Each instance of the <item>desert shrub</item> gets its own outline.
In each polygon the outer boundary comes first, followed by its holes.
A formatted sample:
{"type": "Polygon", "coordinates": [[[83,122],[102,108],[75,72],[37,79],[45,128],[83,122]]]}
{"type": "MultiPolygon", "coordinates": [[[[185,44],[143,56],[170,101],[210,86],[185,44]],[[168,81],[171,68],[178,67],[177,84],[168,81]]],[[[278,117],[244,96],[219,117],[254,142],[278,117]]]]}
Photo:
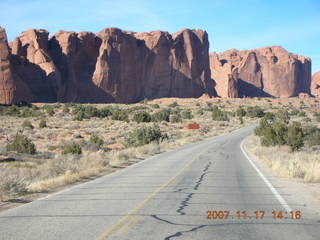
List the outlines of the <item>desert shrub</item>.
{"type": "Polygon", "coordinates": [[[182,119],[180,114],[178,113],[179,114],[174,114],[170,115],[170,121],[171,123],[175,123],[182,122],[182,119]]]}
{"type": "Polygon", "coordinates": [[[134,106],[132,107],[131,107],[127,109],[126,110],[126,111],[128,114],[134,112],[146,110],[149,108],[145,106],[134,106]]]}
{"type": "Polygon", "coordinates": [[[96,134],[92,134],[90,137],[89,142],[91,144],[93,144],[99,147],[100,148],[104,143],[103,139],[96,134]]]}
{"type": "Polygon", "coordinates": [[[41,113],[39,112],[37,107],[35,106],[31,107],[23,107],[19,108],[21,109],[19,116],[20,117],[25,117],[23,118],[30,117],[37,117],[41,115],[41,113]]]}
{"type": "Polygon", "coordinates": [[[216,106],[214,108],[213,106],[212,115],[212,119],[216,121],[229,121],[228,115],[227,112],[225,112],[221,110],[216,106]]]}
{"type": "Polygon", "coordinates": [[[173,108],[179,106],[179,105],[176,101],[170,104],[169,103],[169,107],[173,108]]]}
{"type": "Polygon", "coordinates": [[[305,117],[305,119],[304,117],[302,121],[305,122],[311,122],[311,119],[309,117],[305,117]]]}
{"type": "Polygon", "coordinates": [[[14,105],[10,106],[0,106],[0,115],[7,116],[19,116],[20,112],[20,111],[19,107],[18,107],[14,105]]]}
{"type": "Polygon", "coordinates": [[[121,109],[116,109],[118,110],[114,110],[112,113],[112,120],[123,121],[129,122],[129,120],[128,115],[126,111],[121,109]]]}
{"type": "Polygon", "coordinates": [[[290,119],[289,112],[287,110],[281,109],[279,110],[278,110],[275,116],[281,121],[287,124],[289,123],[290,119]]]}
{"type": "Polygon", "coordinates": [[[85,113],[81,111],[79,112],[77,112],[74,118],[74,120],[81,121],[85,118],[85,113]]]}
{"type": "Polygon", "coordinates": [[[54,112],[55,106],[54,105],[44,104],[42,108],[46,111],[49,116],[53,116],[55,112],[55,110],[54,112]]]}
{"type": "Polygon", "coordinates": [[[158,143],[163,140],[168,138],[168,134],[163,134],[160,129],[159,126],[153,125],[155,126],[145,126],[137,129],[129,133],[129,135],[126,140],[126,145],[130,147],[135,147],[140,146],[151,143],[152,142],[156,142],[158,143]]]}
{"type": "Polygon", "coordinates": [[[300,122],[292,122],[288,127],[288,129],[286,138],[287,145],[289,145],[292,151],[294,151],[298,150],[304,145],[303,138],[303,132],[302,127],[300,122]]]}
{"type": "Polygon", "coordinates": [[[190,109],[186,109],[181,112],[181,117],[184,119],[192,119],[193,117],[192,113],[190,109]]]}
{"type": "Polygon", "coordinates": [[[293,109],[293,110],[289,112],[289,115],[295,116],[299,114],[301,112],[297,109],[293,109]]]}
{"type": "Polygon", "coordinates": [[[244,124],[243,117],[240,116],[239,119],[241,125],[243,125],[244,124]]]}
{"type": "Polygon", "coordinates": [[[276,121],[274,122],[270,121],[270,119],[263,118],[260,122],[259,126],[255,129],[255,134],[259,136],[260,136],[262,146],[269,146],[282,145],[286,144],[286,138],[287,128],[286,124],[280,121],[276,121]]]}
{"type": "Polygon", "coordinates": [[[151,120],[154,122],[158,122],[165,121],[169,122],[170,120],[170,110],[168,109],[165,109],[161,110],[155,113],[151,116],[151,120]]]}
{"type": "Polygon", "coordinates": [[[254,118],[262,118],[264,115],[264,110],[258,106],[249,106],[247,109],[247,114],[245,114],[249,117],[254,118]]]}
{"type": "Polygon", "coordinates": [[[207,106],[208,107],[212,107],[213,106],[212,102],[206,102],[207,106]]]}
{"type": "Polygon", "coordinates": [[[203,134],[206,134],[211,131],[209,130],[212,129],[208,126],[203,126],[205,127],[200,128],[200,132],[203,134]]]}
{"type": "Polygon", "coordinates": [[[63,113],[69,113],[70,111],[70,109],[66,103],[63,108],[63,113]]]}
{"type": "Polygon", "coordinates": [[[79,155],[82,154],[82,149],[80,145],[74,142],[70,142],[68,143],[64,143],[62,146],[62,153],[63,155],[70,154],[75,154],[79,155]]]}
{"type": "Polygon", "coordinates": [[[37,153],[36,152],[36,149],[34,143],[29,139],[25,136],[21,134],[17,133],[14,137],[6,146],[6,150],[8,151],[12,151],[20,153],[33,154],[37,153]]]}
{"type": "Polygon", "coordinates": [[[198,107],[202,106],[200,104],[200,103],[197,102],[196,105],[198,107]]]}
{"type": "Polygon", "coordinates": [[[244,108],[240,107],[236,110],[236,115],[239,117],[244,117],[246,114],[246,110],[244,108]]]}
{"type": "Polygon", "coordinates": [[[156,109],[160,109],[160,108],[159,104],[152,104],[151,107],[156,109]]]}
{"type": "Polygon", "coordinates": [[[204,113],[203,109],[201,108],[199,108],[196,113],[199,115],[203,115],[204,113]]]}
{"type": "Polygon", "coordinates": [[[133,117],[133,121],[137,122],[138,123],[145,122],[149,122],[151,121],[151,117],[150,114],[144,111],[140,111],[142,112],[137,112],[133,117]]]}
{"type": "Polygon", "coordinates": [[[307,114],[303,111],[299,111],[298,116],[301,117],[305,117],[306,115],[307,114]]]}
{"type": "Polygon", "coordinates": [[[273,121],[274,121],[276,117],[274,113],[268,112],[266,112],[263,118],[264,120],[273,121]]]}
{"type": "Polygon", "coordinates": [[[39,123],[39,128],[43,128],[47,127],[46,121],[43,119],[41,119],[39,123]]]}
{"type": "Polygon", "coordinates": [[[29,120],[25,120],[22,124],[23,129],[24,128],[27,128],[34,129],[34,127],[29,120]]]}
{"type": "Polygon", "coordinates": [[[112,115],[112,110],[108,107],[104,107],[98,110],[98,117],[100,118],[104,118],[108,117],[112,115]]]}
{"type": "Polygon", "coordinates": [[[315,129],[314,131],[308,134],[305,138],[305,140],[306,144],[310,147],[315,146],[319,146],[320,144],[320,129],[315,129]]]}

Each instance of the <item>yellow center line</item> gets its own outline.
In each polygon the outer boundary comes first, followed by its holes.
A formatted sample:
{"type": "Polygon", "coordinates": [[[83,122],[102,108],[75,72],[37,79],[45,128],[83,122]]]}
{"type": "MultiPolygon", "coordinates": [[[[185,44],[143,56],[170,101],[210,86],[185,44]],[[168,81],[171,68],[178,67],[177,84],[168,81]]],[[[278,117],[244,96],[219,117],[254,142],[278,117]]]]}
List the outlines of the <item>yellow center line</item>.
{"type": "Polygon", "coordinates": [[[133,217],[132,217],[130,221],[129,220],[128,224],[124,225],[116,234],[116,236],[120,236],[125,232],[132,226],[136,223],[141,216],[135,216],[133,217]]]}
{"type": "Polygon", "coordinates": [[[103,240],[110,236],[112,232],[113,232],[126,222],[126,220],[137,212],[143,207],[151,200],[161,191],[168,186],[180,175],[203,153],[201,151],[199,154],[194,157],[174,176],[167,182],[161,186],[147,197],[146,199],[137,205],[124,216],[116,223],[98,236],[95,240],[103,240]]]}

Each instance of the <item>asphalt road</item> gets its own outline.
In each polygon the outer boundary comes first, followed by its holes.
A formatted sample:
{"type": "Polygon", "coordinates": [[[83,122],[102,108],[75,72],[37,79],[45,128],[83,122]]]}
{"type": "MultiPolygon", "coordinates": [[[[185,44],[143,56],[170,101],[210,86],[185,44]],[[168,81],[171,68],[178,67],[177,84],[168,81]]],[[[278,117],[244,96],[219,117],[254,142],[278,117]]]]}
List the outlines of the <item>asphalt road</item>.
{"type": "Polygon", "coordinates": [[[8,240],[13,239],[77,239],[119,239],[142,240],[197,239],[202,240],[211,239],[243,239],[247,240],[278,239],[304,239],[320,239],[320,221],[319,216],[314,215],[310,209],[297,202],[293,197],[286,193],[285,187],[276,185],[276,181],[270,176],[264,175],[255,164],[250,162],[243,153],[240,146],[243,138],[253,130],[249,127],[241,129],[224,136],[192,144],[158,155],[122,170],[87,183],[79,185],[67,190],[4,212],[0,213],[0,239],[8,240]],[[278,215],[281,210],[283,218],[274,219],[272,211],[276,210],[278,215]],[[298,210],[301,215],[301,219],[290,219],[290,210],[299,218],[298,210]],[[218,213],[223,219],[207,219],[208,212],[216,218],[218,213]],[[254,211],[259,211],[257,220],[254,211]],[[262,214],[263,210],[266,214],[261,218],[262,214]]]}

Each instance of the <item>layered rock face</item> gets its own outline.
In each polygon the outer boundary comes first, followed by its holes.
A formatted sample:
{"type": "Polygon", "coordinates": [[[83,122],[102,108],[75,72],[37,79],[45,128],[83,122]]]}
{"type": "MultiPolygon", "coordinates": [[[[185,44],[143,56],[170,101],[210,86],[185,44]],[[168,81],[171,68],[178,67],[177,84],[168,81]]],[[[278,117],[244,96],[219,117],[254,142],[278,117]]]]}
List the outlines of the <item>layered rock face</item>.
{"type": "Polygon", "coordinates": [[[1,76],[5,76],[0,79],[1,103],[11,103],[22,100],[31,101],[52,102],[56,101],[65,102],[113,102],[130,103],[139,101],[145,98],[174,97],[199,97],[203,94],[214,94],[210,73],[208,52],[209,46],[207,33],[201,30],[192,30],[186,29],[172,35],[166,32],[159,31],[143,33],[126,32],[115,28],[107,28],[97,34],[86,32],[70,32],[60,31],[48,40],[48,32],[44,30],[29,30],[24,32],[11,43],[9,48],[6,38],[1,43],[1,76]],[[13,97],[18,88],[18,82],[23,82],[26,94],[16,94],[18,98],[13,97]]]}
{"type": "Polygon", "coordinates": [[[213,80],[215,84],[215,89],[219,97],[230,98],[234,98],[238,97],[238,88],[237,90],[238,82],[238,68],[235,68],[230,62],[220,61],[219,56],[215,53],[210,53],[210,61],[211,77],[213,80]]]}
{"type": "Polygon", "coordinates": [[[187,29],[171,35],[166,32],[157,31],[145,33],[140,33],[124,32],[118,29],[110,28],[102,31],[97,35],[101,40],[101,44],[93,78],[94,83],[100,88],[109,93],[119,102],[135,102],[145,98],[174,97],[198,97],[207,92],[212,93],[212,87],[210,79],[210,74],[208,52],[209,46],[207,33],[200,30],[196,30],[192,31],[187,29]]]}
{"type": "Polygon", "coordinates": [[[316,73],[312,76],[311,90],[311,93],[313,96],[320,97],[320,72],[318,72],[316,73]]]}
{"type": "Polygon", "coordinates": [[[311,59],[290,53],[281,47],[274,46],[251,50],[240,51],[233,49],[224,52],[219,55],[213,54],[210,59],[211,65],[212,77],[216,83],[218,95],[225,96],[232,93],[229,89],[231,85],[236,83],[239,97],[249,96],[254,97],[258,96],[267,97],[288,97],[297,96],[302,92],[309,94],[311,81],[311,59]],[[229,79],[237,79],[237,81],[229,79]],[[232,84],[226,84],[230,82],[232,84]]]}
{"type": "Polygon", "coordinates": [[[10,104],[14,102],[25,101],[32,101],[32,96],[27,86],[23,83],[19,77],[15,72],[12,67],[10,49],[7,40],[6,31],[2,28],[0,28],[0,104],[10,104]]]}

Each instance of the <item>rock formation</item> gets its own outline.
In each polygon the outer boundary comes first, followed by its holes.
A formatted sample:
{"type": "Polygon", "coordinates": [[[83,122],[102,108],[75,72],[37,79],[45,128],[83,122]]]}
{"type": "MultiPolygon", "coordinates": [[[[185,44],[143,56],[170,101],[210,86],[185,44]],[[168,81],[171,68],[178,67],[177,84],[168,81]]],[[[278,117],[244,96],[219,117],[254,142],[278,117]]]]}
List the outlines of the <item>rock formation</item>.
{"type": "Polygon", "coordinates": [[[166,32],[157,31],[142,33],[128,32],[113,28],[107,28],[96,34],[88,32],[70,32],[60,31],[48,40],[48,32],[41,29],[37,30],[33,29],[24,32],[11,43],[9,48],[6,38],[1,43],[1,69],[2,79],[0,83],[1,95],[1,103],[12,103],[18,100],[49,102],[59,101],[64,102],[113,102],[130,103],[139,101],[145,98],[174,97],[199,97],[204,94],[210,95],[214,94],[210,73],[208,52],[209,46],[207,32],[200,30],[192,30],[186,29],[172,35],[166,32]],[[17,92],[19,82],[23,83],[26,88],[27,95],[17,94],[18,98],[14,98],[13,89],[17,92]]]}
{"type": "Polygon", "coordinates": [[[220,61],[219,56],[215,53],[210,53],[210,60],[211,78],[214,80],[216,93],[219,97],[234,98],[238,97],[238,91],[237,87],[238,81],[238,69],[233,66],[230,62],[220,61]]]}
{"type": "Polygon", "coordinates": [[[254,97],[258,96],[271,97],[288,97],[297,96],[301,91],[310,95],[311,73],[311,59],[290,53],[281,47],[275,46],[251,50],[240,51],[233,49],[224,52],[219,55],[212,54],[210,59],[211,63],[212,78],[216,83],[218,95],[225,96],[232,93],[229,89],[233,84],[237,84],[238,93],[239,97],[249,96],[254,97]],[[237,78],[237,81],[231,80],[237,78]]]}
{"type": "Polygon", "coordinates": [[[316,72],[318,73],[313,74],[312,78],[311,89],[311,93],[313,96],[320,97],[320,72],[316,72]]]}
{"type": "MultiPolygon", "coordinates": [[[[310,59],[290,53],[279,47],[270,47],[247,51],[229,50],[220,54],[213,53],[209,55],[209,47],[208,36],[205,31],[184,29],[172,35],[167,32],[157,31],[138,33],[125,31],[115,28],[107,28],[96,34],[89,32],[73,32],[59,31],[49,39],[49,33],[41,29],[33,29],[24,32],[8,45],[5,29],[0,28],[0,103],[9,104],[21,101],[104,103],[110,102],[129,103],[140,101],[146,98],[215,96],[226,97],[263,96],[284,97],[297,96],[301,93],[310,94],[311,74],[311,64],[310,59]]],[[[319,94],[319,77],[315,76],[312,87],[315,95],[319,94]]]]}
{"type": "Polygon", "coordinates": [[[6,31],[2,28],[0,28],[0,104],[10,104],[14,102],[29,101],[33,100],[30,92],[28,88],[21,80],[18,75],[14,72],[11,61],[12,56],[11,55],[9,46],[7,40],[6,31]]]}

